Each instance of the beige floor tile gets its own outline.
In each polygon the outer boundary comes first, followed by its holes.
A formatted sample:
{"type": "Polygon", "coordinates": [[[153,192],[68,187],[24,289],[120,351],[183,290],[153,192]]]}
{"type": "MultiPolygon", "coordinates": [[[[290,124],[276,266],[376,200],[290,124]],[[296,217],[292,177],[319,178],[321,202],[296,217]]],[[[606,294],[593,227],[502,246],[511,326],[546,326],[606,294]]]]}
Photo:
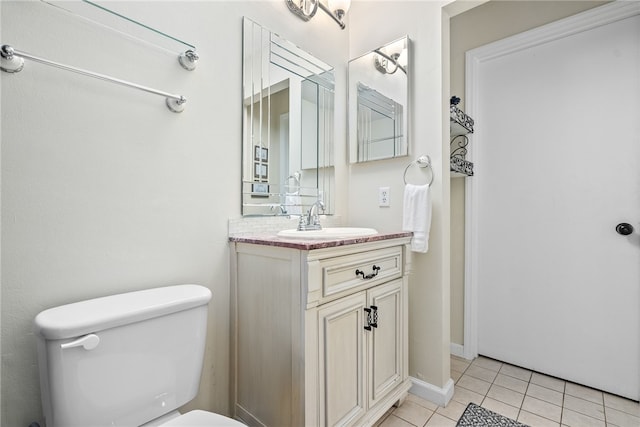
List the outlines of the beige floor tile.
{"type": "Polygon", "coordinates": [[[607,423],[619,427],[636,427],[640,426],[640,417],[635,416],[615,409],[609,408],[605,409],[607,423]]]}
{"type": "Polygon", "coordinates": [[[440,407],[436,410],[436,414],[444,416],[452,420],[457,421],[460,417],[466,408],[466,406],[458,402],[452,400],[446,407],[440,407]]]}
{"type": "Polygon", "coordinates": [[[563,393],[558,392],[554,390],[546,388],[536,384],[529,384],[526,394],[533,397],[553,404],[558,406],[562,406],[563,402],[563,393]]]}
{"type": "Polygon", "coordinates": [[[565,393],[569,395],[600,404],[603,404],[603,394],[601,391],[589,388],[578,384],[567,382],[565,389],[565,393]]]}
{"type": "Polygon", "coordinates": [[[525,396],[522,406],[522,410],[535,414],[559,423],[561,421],[562,409],[561,407],[529,396],[525,396]]]}
{"type": "Polygon", "coordinates": [[[455,427],[457,422],[445,417],[435,413],[429,420],[425,426],[423,427],[455,427]]]}
{"type": "Polygon", "coordinates": [[[373,427],[381,427],[381,426],[383,423],[391,414],[396,408],[395,407],[391,407],[379,420],[374,423],[373,427]]]}
{"type": "Polygon", "coordinates": [[[521,410],[518,417],[517,421],[518,421],[531,427],[558,427],[559,423],[552,421],[548,419],[528,412],[523,410],[521,410]]]}
{"type": "Polygon", "coordinates": [[[562,417],[562,424],[571,427],[605,427],[605,422],[571,410],[564,407],[562,417]]]}
{"type": "Polygon", "coordinates": [[[485,396],[482,394],[466,389],[462,387],[455,387],[455,391],[452,400],[456,401],[466,406],[471,402],[472,402],[480,406],[485,396]]]}
{"type": "Polygon", "coordinates": [[[463,372],[470,366],[471,362],[454,356],[452,356],[450,362],[451,370],[455,370],[461,372],[463,372]]]}
{"type": "Polygon", "coordinates": [[[435,411],[438,407],[438,405],[432,402],[422,398],[414,394],[410,393],[409,393],[406,401],[409,401],[415,403],[432,411],[435,411]]]}
{"type": "Polygon", "coordinates": [[[640,417],[640,403],[627,399],[617,396],[606,393],[604,393],[604,402],[606,407],[612,408],[632,415],[640,417]]]}
{"type": "Polygon", "coordinates": [[[531,383],[532,383],[563,393],[565,388],[565,381],[557,378],[534,372],[531,378],[531,383]]]}
{"type": "Polygon", "coordinates": [[[495,384],[493,384],[486,396],[512,406],[518,407],[519,408],[522,404],[524,398],[524,394],[511,390],[495,384]]]}
{"type": "Polygon", "coordinates": [[[511,419],[516,420],[519,412],[519,408],[515,407],[491,398],[487,396],[484,400],[481,406],[489,410],[502,415],[511,419]]]}
{"type": "Polygon", "coordinates": [[[503,363],[499,361],[482,356],[479,356],[479,357],[473,360],[472,365],[478,366],[498,372],[500,369],[503,363]]]}
{"type": "Polygon", "coordinates": [[[457,383],[457,386],[459,386],[475,392],[484,395],[487,393],[491,385],[491,383],[472,377],[467,375],[463,375],[457,383]]]}
{"type": "Polygon", "coordinates": [[[463,374],[463,372],[457,371],[452,369],[450,372],[452,380],[453,380],[455,384],[461,377],[463,374]]]}
{"type": "Polygon", "coordinates": [[[386,418],[380,425],[380,427],[416,427],[404,420],[391,414],[391,415],[386,418]]]}
{"type": "Polygon", "coordinates": [[[519,379],[502,374],[498,374],[495,380],[494,379],[494,384],[501,386],[520,393],[525,393],[527,389],[528,383],[519,379]]]}
{"type": "Polygon", "coordinates": [[[525,381],[529,381],[531,379],[532,371],[519,367],[511,365],[504,363],[500,370],[500,373],[506,375],[525,381]]]}
{"type": "Polygon", "coordinates": [[[495,371],[475,365],[471,365],[464,373],[465,375],[469,375],[475,378],[477,378],[487,382],[492,383],[497,375],[497,371],[495,371]]]}
{"type": "Polygon", "coordinates": [[[433,411],[428,409],[413,402],[409,401],[405,401],[404,404],[397,408],[393,411],[393,415],[398,417],[416,426],[423,426],[432,415],[433,415],[433,411]]]}
{"type": "Polygon", "coordinates": [[[598,404],[569,395],[564,395],[564,402],[563,406],[568,409],[595,418],[602,420],[605,420],[605,416],[604,407],[602,404],[598,404]]]}

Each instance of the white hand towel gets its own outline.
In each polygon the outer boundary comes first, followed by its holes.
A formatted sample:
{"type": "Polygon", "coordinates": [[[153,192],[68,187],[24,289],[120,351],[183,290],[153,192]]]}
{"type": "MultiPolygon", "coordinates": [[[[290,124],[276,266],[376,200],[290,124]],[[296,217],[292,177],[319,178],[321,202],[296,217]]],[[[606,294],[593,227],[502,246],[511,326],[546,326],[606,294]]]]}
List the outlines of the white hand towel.
{"type": "Polygon", "coordinates": [[[285,193],[285,199],[284,206],[288,214],[293,215],[302,215],[302,204],[301,197],[298,192],[294,193],[285,193]]]}
{"type": "Polygon", "coordinates": [[[404,192],[403,211],[403,231],[410,231],[414,233],[411,242],[412,251],[426,253],[428,250],[428,244],[431,221],[432,205],[429,185],[418,185],[406,184],[404,192]]]}

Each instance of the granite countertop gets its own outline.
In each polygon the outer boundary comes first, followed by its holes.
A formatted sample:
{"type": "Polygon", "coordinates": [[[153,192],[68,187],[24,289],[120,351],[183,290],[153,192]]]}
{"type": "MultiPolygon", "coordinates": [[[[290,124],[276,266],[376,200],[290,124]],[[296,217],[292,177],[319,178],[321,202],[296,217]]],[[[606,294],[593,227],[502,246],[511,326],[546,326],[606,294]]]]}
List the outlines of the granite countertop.
{"type": "Polygon", "coordinates": [[[371,242],[399,238],[412,237],[412,232],[397,232],[395,233],[379,233],[374,235],[362,237],[331,239],[303,239],[283,238],[271,233],[270,233],[229,236],[229,240],[233,242],[246,243],[306,250],[319,249],[371,242]]]}

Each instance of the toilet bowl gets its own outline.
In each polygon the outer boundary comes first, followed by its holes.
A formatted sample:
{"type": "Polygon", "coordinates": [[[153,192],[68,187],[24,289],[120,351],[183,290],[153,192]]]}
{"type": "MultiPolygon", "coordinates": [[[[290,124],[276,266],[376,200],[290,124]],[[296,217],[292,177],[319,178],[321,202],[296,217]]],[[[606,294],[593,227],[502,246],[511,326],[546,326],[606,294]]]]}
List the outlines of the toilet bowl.
{"type": "Polygon", "coordinates": [[[211,297],[210,289],[197,285],[177,285],[97,298],[48,309],[37,315],[34,322],[34,332],[38,341],[38,356],[43,410],[47,427],[125,426],[164,427],[240,427],[244,424],[221,415],[199,410],[191,411],[181,415],[176,409],[192,400],[197,394],[203,364],[207,323],[207,307],[211,297]]]}
{"type": "Polygon", "coordinates": [[[181,415],[177,412],[172,416],[162,418],[151,422],[139,427],[246,427],[246,425],[227,417],[214,413],[201,410],[194,410],[181,415]]]}

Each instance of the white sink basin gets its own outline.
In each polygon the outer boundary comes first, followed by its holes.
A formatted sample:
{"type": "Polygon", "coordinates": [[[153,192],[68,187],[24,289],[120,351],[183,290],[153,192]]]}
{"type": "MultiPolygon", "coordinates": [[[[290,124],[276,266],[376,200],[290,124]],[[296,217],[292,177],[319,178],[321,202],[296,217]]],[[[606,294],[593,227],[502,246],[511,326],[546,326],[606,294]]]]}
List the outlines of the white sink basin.
{"type": "Polygon", "coordinates": [[[286,238],[315,240],[322,239],[326,240],[331,239],[344,239],[370,236],[378,234],[377,230],[370,228],[348,227],[330,227],[319,230],[300,231],[293,229],[283,230],[277,233],[278,237],[286,238]]]}

